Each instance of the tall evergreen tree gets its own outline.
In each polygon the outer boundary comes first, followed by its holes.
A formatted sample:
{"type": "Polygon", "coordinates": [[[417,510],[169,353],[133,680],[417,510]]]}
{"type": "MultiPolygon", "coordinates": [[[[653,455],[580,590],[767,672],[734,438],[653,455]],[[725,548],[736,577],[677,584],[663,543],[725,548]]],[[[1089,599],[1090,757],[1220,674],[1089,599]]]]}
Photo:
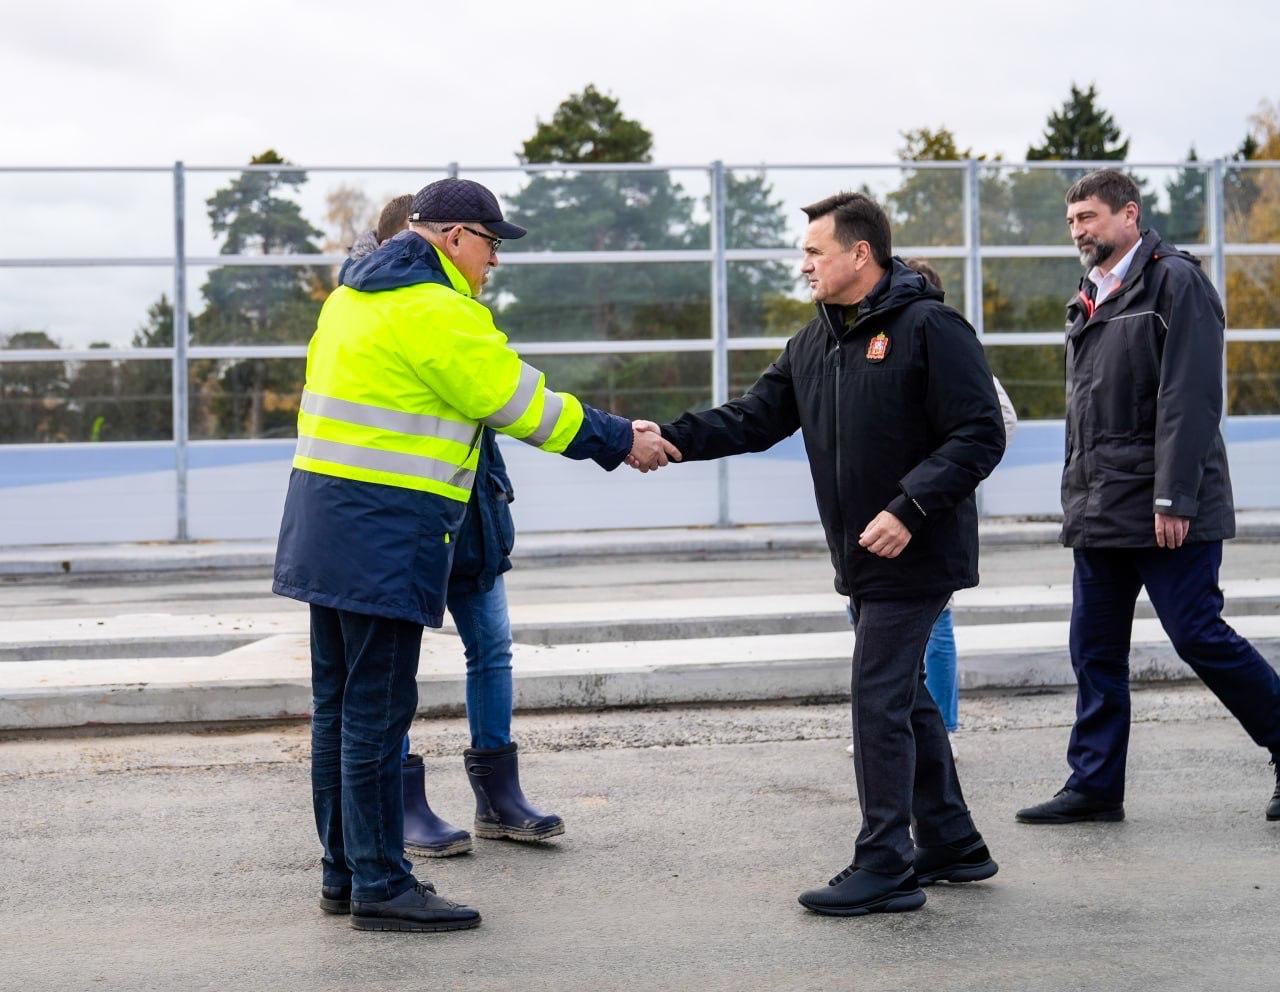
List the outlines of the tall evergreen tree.
{"type": "Polygon", "coordinates": [[[1123,160],[1127,157],[1129,140],[1121,140],[1122,135],[1111,114],[1098,105],[1096,85],[1091,83],[1087,90],[1081,90],[1072,82],[1070,96],[1060,109],[1051,113],[1040,144],[1028,147],[1027,160],[1123,160]]]}
{"type": "MultiPolygon", "coordinates": [[[[1155,229],[1167,240],[1182,244],[1202,242],[1206,236],[1207,196],[1205,172],[1200,167],[1188,166],[1178,170],[1164,185],[1169,207],[1163,210],[1145,196],[1141,227],[1155,229]]],[[[1193,145],[1185,156],[1188,162],[1200,161],[1193,145]]]]}
{"type": "MultiPolygon", "coordinates": [[[[639,122],[624,115],[616,98],[589,86],[561,103],[549,121],[541,122],[516,155],[522,163],[563,163],[564,170],[533,173],[523,189],[508,200],[507,214],[531,232],[509,250],[603,251],[707,248],[710,242],[708,226],[696,217],[696,201],[665,171],[588,172],[573,170],[576,164],[651,162],[654,136],[639,122]]],[[[501,322],[515,340],[623,340],[707,337],[710,317],[709,269],[704,264],[670,263],[510,266],[499,268],[491,283],[501,322]]],[[[588,401],[622,413],[669,416],[710,399],[709,365],[686,356],[656,353],[539,359],[553,381],[582,394],[588,401]]],[[[780,242],[781,212],[762,176],[734,177],[727,179],[726,208],[732,237],[744,241],[771,239],[765,246],[780,242]]],[[[750,304],[771,292],[784,292],[792,279],[786,268],[769,263],[742,271],[730,294],[730,317],[755,326],[763,321],[762,306],[750,304]]]]}
{"type": "MultiPolygon", "coordinates": [[[[198,344],[262,344],[305,343],[313,332],[321,304],[331,287],[330,272],[320,267],[228,266],[212,270],[202,291],[207,308],[192,321],[192,341],[198,344]]],[[[302,374],[300,363],[249,359],[225,363],[193,363],[193,402],[205,405],[193,419],[193,434],[258,437],[291,431],[302,374]]],[[[278,171],[246,171],[208,199],[207,207],[213,233],[224,238],[219,254],[320,254],[316,240],[324,234],[303,217],[300,205],[287,195],[307,182],[305,171],[283,167],[278,171]]],[[[289,165],[276,151],[269,150],[251,159],[250,165],[289,165]]]]}
{"type": "MultiPolygon", "coordinates": [[[[70,380],[66,362],[0,362],[0,443],[52,442],[70,440],[66,432],[67,402],[70,380]]],[[[31,330],[0,336],[0,348],[7,350],[55,350],[62,346],[46,332],[31,330]]]]}

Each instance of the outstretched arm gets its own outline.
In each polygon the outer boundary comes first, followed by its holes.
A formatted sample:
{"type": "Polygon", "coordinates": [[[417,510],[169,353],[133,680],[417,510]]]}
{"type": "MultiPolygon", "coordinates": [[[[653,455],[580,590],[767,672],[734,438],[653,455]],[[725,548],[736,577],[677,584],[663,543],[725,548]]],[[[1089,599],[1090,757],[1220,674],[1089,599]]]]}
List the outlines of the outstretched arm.
{"type": "Polygon", "coordinates": [[[714,459],[742,453],[763,451],[794,433],[800,426],[790,369],[789,344],[745,395],[710,410],[685,413],[675,421],[661,426],[662,436],[677,448],[685,461],[714,459]]]}

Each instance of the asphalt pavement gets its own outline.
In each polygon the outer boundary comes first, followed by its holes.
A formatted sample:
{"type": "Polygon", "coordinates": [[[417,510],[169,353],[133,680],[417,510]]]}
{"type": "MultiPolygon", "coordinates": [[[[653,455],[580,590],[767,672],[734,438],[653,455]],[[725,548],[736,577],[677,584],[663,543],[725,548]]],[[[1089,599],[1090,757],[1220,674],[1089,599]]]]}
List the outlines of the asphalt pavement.
{"type": "MultiPolygon", "coordinates": [[[[1041,827],[1016,824],[1011,813],[1059,788],[1073,696],[1068,690],[967,695],[963,702],[959,768],[969,802],[1002,870],[989,883],[933,888],[919,913],[851,919],[818,918],[796,905],[795,896],[848,864],[857,821],[845,706],[770,705],[530,714],[517,718],[526,790],[535,801],[565,816],[567,835],[541,847],[478,840],[474,854],[417,865],[447,895],[477,906],[485,918],[478,930],[444,935],[362,934],[318,910],[319,852],[311,823],[305,723],[111,736],[91,731],[0,740],[0,856],[8,870],[0,914],[0,987],[19,989],[185,989],[698,990],[1275,990],[1280,969],[1275,907],[1280,888],[1280,826],[1261,815],[1274,782],[1265,757],[1203,688],[1182,685],[1137,691],[1126,823],[1041,827]]],[[[414,724],[415,749],[425,753],[432,804],[447,819],[466,825],[471,802],[461,763],[466,723],[450,718],[414,724]]]]}

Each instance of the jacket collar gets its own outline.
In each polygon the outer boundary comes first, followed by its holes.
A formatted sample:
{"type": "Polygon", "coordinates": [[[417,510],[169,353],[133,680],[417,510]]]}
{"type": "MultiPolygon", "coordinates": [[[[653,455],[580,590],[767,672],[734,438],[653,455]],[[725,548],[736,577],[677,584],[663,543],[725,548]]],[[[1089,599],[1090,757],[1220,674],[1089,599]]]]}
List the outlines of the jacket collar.
{"type": "Polygon", "coordinates": [[[403,231],[363,257],[349,259],[341,268],[339,280],[342,285],[364,292],[377,292],[426,283],[443,284],[468,297],[472,295],[469,285],[455,265],[428,241],[413,231],[403,231]]]}
{"type": "Polygon", "coordinates": [[[1165,249],[1159,234],[1153,229],[1148,229],[1142,236],[1122,283],[1099,304],[1091,310],[1087,301],[1088,273],[1081,277],[1076,294],[1067,301],[1067,309],[1074,325],[1077,313],[1086,312],[1087,319],[1075,331],[1080,331],[1099,320],[1111,315],[1118,309],[1117,303],[1126,302],[1129,295],[1141,283],[1147,265],[1157,253],[1158,249],[1165,249]]]}
{"type": "Polygon", "coordinates": [[[925,278],[895,256],[883,276],[866,296],[856,305],[843,306],[823,303],[818,305],[819,313],[830,334],[837,339],[869,319],[902,307],[918,299],[934,299],[942,301],[944,294],[930,285],[925,278]]]}

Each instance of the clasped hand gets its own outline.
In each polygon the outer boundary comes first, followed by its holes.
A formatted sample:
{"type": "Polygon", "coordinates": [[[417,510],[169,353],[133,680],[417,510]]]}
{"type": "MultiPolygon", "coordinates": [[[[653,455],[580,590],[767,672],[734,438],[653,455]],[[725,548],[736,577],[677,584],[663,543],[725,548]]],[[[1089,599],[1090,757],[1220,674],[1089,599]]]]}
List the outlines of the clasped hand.
{"type": "Polygon", "coordinates": [[[681,452],[672,444],[663,438],[656,422],[638,420],[633,422],[633,445],[626,459],[627,464],[641,472],[647,472],[667,465],[669,461],[680,461],[682,457],[681,452]]]}

